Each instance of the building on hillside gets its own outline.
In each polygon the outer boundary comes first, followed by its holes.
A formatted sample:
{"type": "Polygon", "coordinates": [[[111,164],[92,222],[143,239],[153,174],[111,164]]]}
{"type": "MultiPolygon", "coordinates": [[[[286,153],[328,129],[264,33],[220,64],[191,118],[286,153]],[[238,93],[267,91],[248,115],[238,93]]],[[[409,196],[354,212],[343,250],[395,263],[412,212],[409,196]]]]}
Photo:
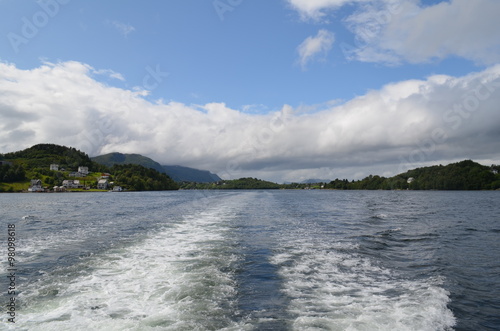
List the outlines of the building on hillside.
{"type": "Polygon", "coordinates": [[[109,183],[107,179],[100,179],[97,184],[97,189],[104,190],[110,189],[109,188],[109,183]]]}
{"type": "Polygon", "coordinates": [[[407,180],[407,183],[410,184],[415,180],[413,177],[409,177],[407,180]]]}
{"type": "Polygon", "coordinates": [[[57,164],[51,164],[50,166],[50,170],[54,171],[58,171],[59,169],[59,165],[57,164]]]}
{"type": "Polygon", "coordinates": [[[89,174],[89,170],[88,167],[83,166],[79,166],[78,169],[78,174],[79,172],[82,176],[80,177],[84,177],[88,175],[89,174]]]}
{"type": "Polygon", "coordinates": [[[42,183],[40,179],[34,179],[30,181],[30,186],[28,189],[29,192],[43,192],[44,190],[42,186],[42,183]]]}

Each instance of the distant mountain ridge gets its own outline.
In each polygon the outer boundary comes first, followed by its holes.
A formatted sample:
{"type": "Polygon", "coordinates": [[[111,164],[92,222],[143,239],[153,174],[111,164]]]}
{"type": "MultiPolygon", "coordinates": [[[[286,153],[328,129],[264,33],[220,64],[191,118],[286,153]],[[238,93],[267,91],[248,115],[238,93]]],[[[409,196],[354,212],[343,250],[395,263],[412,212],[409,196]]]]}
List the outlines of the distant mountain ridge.
{"type": "Polygon", "coordinates": [[[175,165],[163,165],[163,168],[166,174],[168,174],[174,181],[181,182],[189,182],[208,183],[217,182],[222,180],[218,175],[206,170],[202,170],[186,167],[175,165]]]}
{"type": "Polygon", "coordinates": [[[162,165],[150,158],[139,154],[126,154],[115,152],[93,157],[92,158],[93,161],[110,167],[111,166],[117,164],[123,165],[124,164],[136,164],[151,168],[152,168],[171,177],[175,182],[188,182],[209,183],[223,180],[219,176],[206,170],[202,170],[176,165],[162,165]]]}

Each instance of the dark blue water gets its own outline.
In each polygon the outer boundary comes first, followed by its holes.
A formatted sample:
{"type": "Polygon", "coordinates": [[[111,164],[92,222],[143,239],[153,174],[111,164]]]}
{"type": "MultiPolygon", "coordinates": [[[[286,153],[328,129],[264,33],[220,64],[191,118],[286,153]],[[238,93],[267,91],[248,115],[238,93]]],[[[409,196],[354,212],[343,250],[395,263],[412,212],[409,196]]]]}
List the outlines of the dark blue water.
{"type": "MultiPolygon", "coordinates": [[[[500,330],[500,196],[498,192],[328,191],[231,191],[224,192],[181,191],[177,192],[121,193],[0,194],[2,242],[7,240],[7,224],[16,224],[16,285],[20,292],[16,294],[16,324],[9,323],[7,313],[2,314],[2,329],[31,330],[500,330]]],[[[3,301],[7,302],[7,250],[4,244],[1,290],[3,301]]]]}

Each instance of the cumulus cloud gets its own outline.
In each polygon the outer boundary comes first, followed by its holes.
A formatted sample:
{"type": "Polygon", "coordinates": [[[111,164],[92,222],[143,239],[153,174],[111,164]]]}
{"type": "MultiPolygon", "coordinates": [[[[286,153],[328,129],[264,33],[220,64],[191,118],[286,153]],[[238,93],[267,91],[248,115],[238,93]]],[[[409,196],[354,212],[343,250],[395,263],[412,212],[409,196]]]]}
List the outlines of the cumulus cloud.
{"type": "Polygon", "coordinates": [[[230,108],[220,102],[194,106],[173,102],[167,103],[147,101],[141,92],[108,86],[93,77],[94,68],[78,62],[65,62],[56,64],[46,63],[32,70],[24,70],[10,64],[0,63],[0,153],[19,150],[38,143],[55,143],[78,148],[92,155],[111,152],[138,153],[148,156],[164,164],[178,164],[211,170],[226,178],[250,176],[280,181],[290,181],[311,177],[328,179],[357,177],[370,174],[392,174],[422,165],[471,158],[477,160],[498,160],[500,156],[497,143],[500,138],[500,65],[461,77],[437,75],[423,80],[412,80],[392,83],[342,104],[334,104],[323,111],[304,113],[285,105],[280,111],[265,113],[250,113],[230,108]]]}
{"type": "Polygon", "coordinates": [[[305,69],[308,63],[319,55],[322,54],[325,58],[332,47],[335,40],[334,34],[326,30],[322,29],[318,31],[317,36],[311,36],[307,38],[298,46],[297,50],[299,57],[299,62],[302,68],[305,69]]]}
{"type": "Polygon", "coordinates": [[[496,17],[500,10],[500,1],[492,0],[458,0],[442,1],[436,4],[424,6],[419,0],[376,0],[372,1],[354,0],[288,0],[292,7],[298,11],[302,17],[316,19],[325,18],[327,10],[335,10],[347,4],[357,4],[355,12],[344,19],[345,24],[353,32],[356,42],[353,46],[344,42],[342,48],[347,58],[367,62],[375,62],[393,65],[405,62],[412,63],[422,63],[454,56],[465,58],[481,65],[490,65],[500,62],[500,39],[497,32],[500,28],[500,20],[496,17]]]}

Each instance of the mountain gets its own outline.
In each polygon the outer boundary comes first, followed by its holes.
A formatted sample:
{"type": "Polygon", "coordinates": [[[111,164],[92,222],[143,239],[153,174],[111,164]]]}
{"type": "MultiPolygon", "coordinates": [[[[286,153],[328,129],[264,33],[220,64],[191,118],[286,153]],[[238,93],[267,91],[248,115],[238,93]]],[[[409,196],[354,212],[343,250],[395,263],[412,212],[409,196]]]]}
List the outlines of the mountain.
{"type": "Polygon", "coordinates": [[[174,165],[175,166],[163,165],[147,157],[137,154],[124,154],[116,152],[98,156],[92,158],[93,161],[106,166],[110,167],[114,165],[135,164],[154,169],[167,175],[177,182],[194,182],[207,183],[220,181],[222,179],[217,175],[209,172],[209,171],[174,165]]]}
{"type": "Polygon", "coordinates": [[[177,182],[189,182],[208,183],[217,182],[222,180],[219,176],[210,172],[206,170],[200,170],[192,168],[175,165],[172,166],[164,165],[163,168],[166,173],[177,182]]]}
{"type": "Polygon", "coordinates": [[[143,156],[139,154],[124,154],[115,152],[94,157],[90,158],[95,162],[110,167],[114,165],[119,165],[132,164],[141,165],[145,167],[154,169],[161,173],[165,173],[163,166],[150,158],[143,156]]]}

